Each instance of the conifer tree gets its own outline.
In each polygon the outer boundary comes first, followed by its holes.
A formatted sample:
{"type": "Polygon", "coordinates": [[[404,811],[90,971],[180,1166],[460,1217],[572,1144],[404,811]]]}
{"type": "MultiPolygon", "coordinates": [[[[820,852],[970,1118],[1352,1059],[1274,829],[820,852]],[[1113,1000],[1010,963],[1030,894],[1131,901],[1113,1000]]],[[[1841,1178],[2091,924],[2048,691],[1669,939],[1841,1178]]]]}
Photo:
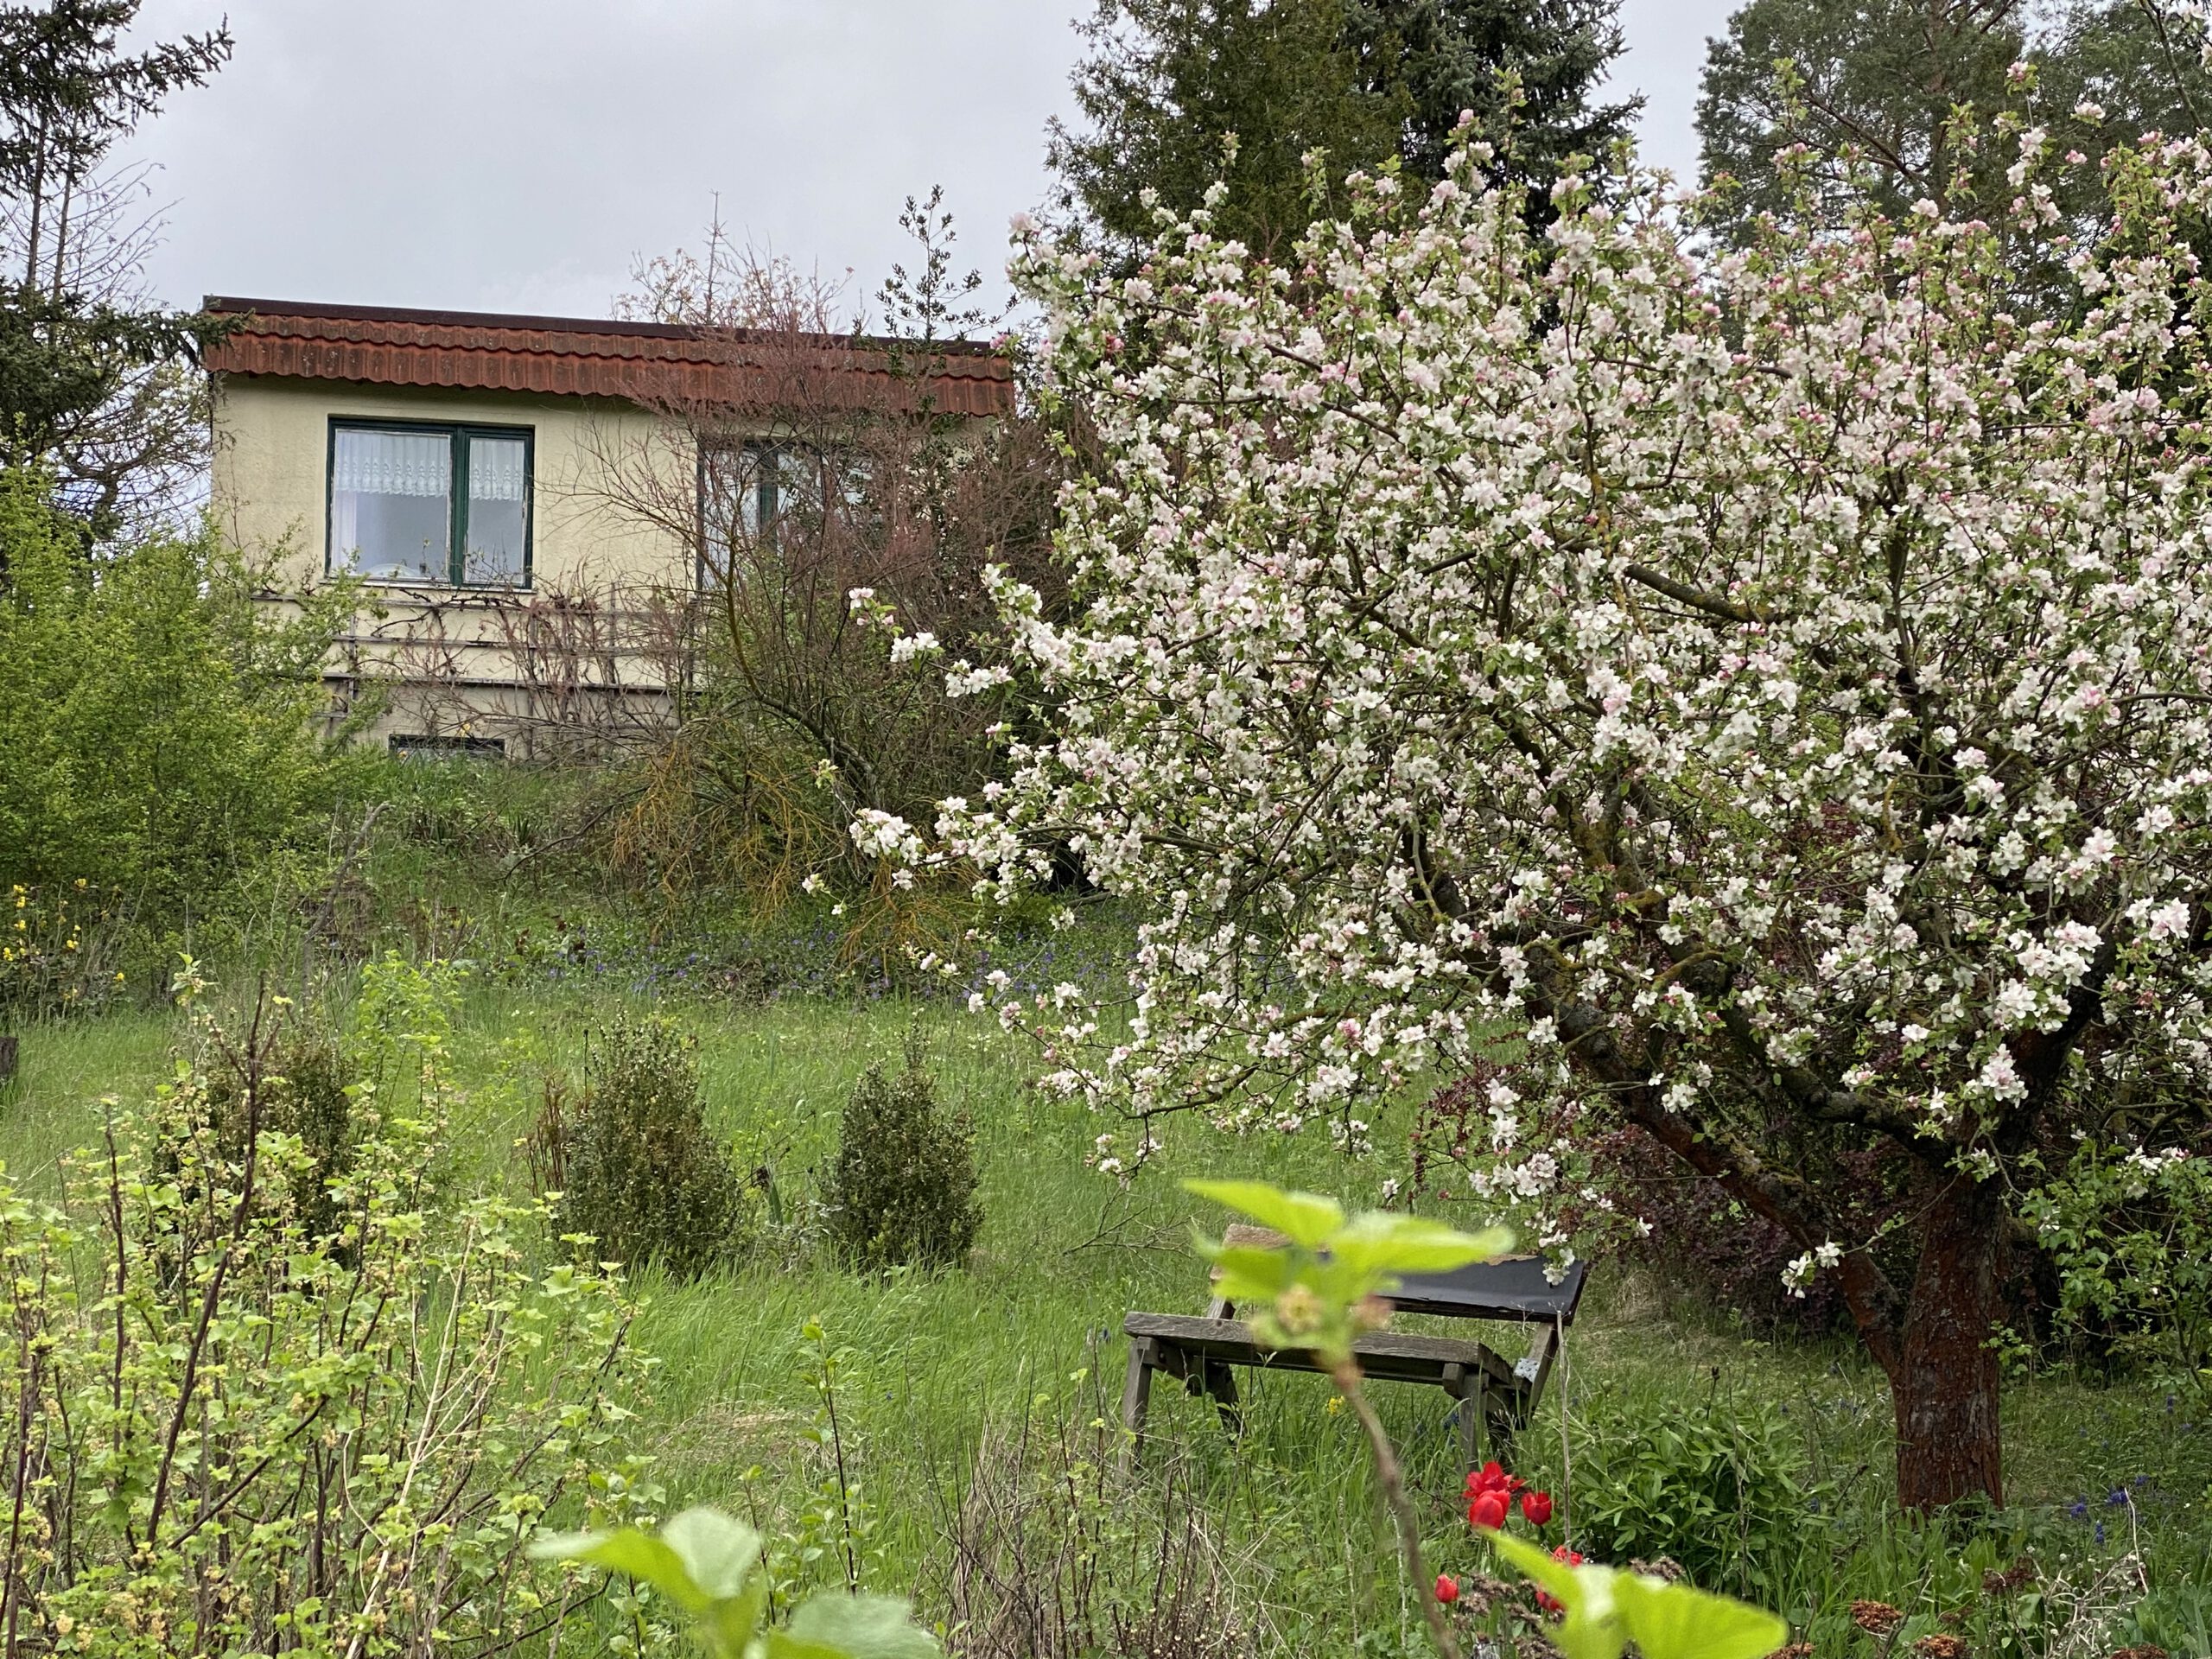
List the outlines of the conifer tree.
{"type": "MultiPolygon", "coordinates": [[[[2022,0],[1749,0],[1710,47],[1697,118],[1705,182],[1733,181],[1722,228],[1740,240],[1762,213],[1791,212],[1803,204],[1779,158],[1787,152],[1814,157],[1820,200],[1834,212],[1866,195],[1885,213],[1902,213],[1919,200],[1979,203],[1999,218],[2010,200],[2013,147],[1994,140],[1996,118],[2006,114],[2047,130],[2060,153],[2077,150],[2093,161],[2147,131],[2196,132],[2212,114],[2212,77],[2203,66],[2202,22],[2171,0],[2069,0],[2040,10],[2022,0]],[[1961,144],[1960,115],[1982,138],[1961,144]]],[[[2054,185],[2061,209],[2077,222],[2101,214],[2105,200],[2091,168],[2054,185]]]]}
{"type": "Polygon", "coordinates": [[[143,262],[155,225],[139,216],[140,175],[111,169],[114,149],[178,89],[203,85],[227,61],[232,45],[226,28],[137,49],[127,41],[142,0],[49,0],[0,6],[0,462],[44,466],[60,480],[65,499],[100,534],[137,489],[175,459],[179,446],[196,456],[200,423],[192,418],[194,378],[167,372],[205,336],[204,319],[158,307],[142,291],[143,262]]]}
{"type": "Polygon", "coordinates": [[[1217,179],[1229,187],[1216,226],[1264,256],[1281,253],[1317,214],[1329,210],[1345,173],[1395,159],[1410,177],[1437,180],[1463,111],[1470,111],[1499,149],[1498,175],[1532,187],[1536,215],[1547,214],[1548,187],[1570,154],[1600,152],[1625,132],[1641,99],[1600,103],[1593,97],[1622,41],[1611,0],[1099,0],[1095,16],[1078,27],[1090,49],[1073,81],[1083,126],[1055,122],[1050,144],[1068,223],[1110,244],[1128,246],[1152,232],[1151,191],[1161,207],[1188,212],[1217,179]],[[1306,159],[1318,150],[1324,158],[1317,197],[1306,159]]]}

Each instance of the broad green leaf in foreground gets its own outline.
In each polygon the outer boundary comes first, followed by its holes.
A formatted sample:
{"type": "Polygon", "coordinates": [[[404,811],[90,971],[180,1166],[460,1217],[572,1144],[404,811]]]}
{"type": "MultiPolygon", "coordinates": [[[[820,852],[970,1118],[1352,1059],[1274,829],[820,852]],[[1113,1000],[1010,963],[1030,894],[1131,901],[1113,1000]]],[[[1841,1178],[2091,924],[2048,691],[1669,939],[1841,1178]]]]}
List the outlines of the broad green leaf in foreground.
{"type": "Polygon", "coordinates": [[[1189,1180],[1183,1183],[1185,1190],[1221,1204],[1284,1236],[1291,1243],[1318,1249],[1344,1225],[1345,1214],[1337,1201],[1323,1196],[1286,1191],[1264,1182],[1241,1180],[1189,1180]]]}
{"type": "Polygon", "coordinates": [[[786,1630],[769,1632],[767,1642],[769,1659],[937,1659],[939,1647],[932,1636],[912,1623],[906,1603],[894,1598],[831,1592],[817,1596],[796,1611],[786,1630]]]}
{"type": "Polygon", "coordinates": [[[1484,1531],[1503,1557],[1563,1605],[1565,1616],[1551,1638],[1567,1659],[1618,1659],[1627,1643],[1633,1642],[1645,1659],[1764,1659],[1788,1641],[1788,1624],[1776,1615],[1741,1602],[1649,1576],[1593,1564],[1572,1565],[1557,1560],[1540,1547],[1503,1532],[1484,1531]]]}
{"type": "Polygon", "coordinates": [[[1613,1599],[1626,1631],[1647,1659],[1762,1659],[1788,1641],[1788,1627],[1779,1617],[1748,1604],[1696,1589],[1684,1583],[1669,1583],[1640,1574],[1624,1573],[1617,1575],[1613,1599]]]}
{"type": "Polygon", "coordinates": [[[894,1599],[830,1592],[816,1597],[798,1609],[786,1629],[763,1629],[770,1587],[761,1565],[761,1540],[753,1529],[710,1507],[696,1507],[677,1515],[655,1535],[639,1530],[546,1535],[531,1547],[536,1559],[575,1560],[625,1574],[657,1590],[690,1618],[698,1637],[712,1659],[937,1659],[936,1639],[912,1623],[906,1604],[894,1599]]]}
{"type": "Polygon", "coordinates": [[[709,1598],[691,1577],[681,1555],[663,1540],[632,1528],[613,1532],[586,1532],[546,1535],[531,1545],[530,1554],[538,1560],[574,1560],[621,1573],[649,1586],[694,1616],[704,1611],[709,1598]]]}
{"type": "Polygon", "coordinates": [[[661,1529],[660,1539],[681,1558],[695,1585],[709,1599],[721,1599],[737,1596],[761,1561],[761,1539],[753,1528],[715,1510],[702,1506],[686,1510],[671,1519],[661,1529]]]}

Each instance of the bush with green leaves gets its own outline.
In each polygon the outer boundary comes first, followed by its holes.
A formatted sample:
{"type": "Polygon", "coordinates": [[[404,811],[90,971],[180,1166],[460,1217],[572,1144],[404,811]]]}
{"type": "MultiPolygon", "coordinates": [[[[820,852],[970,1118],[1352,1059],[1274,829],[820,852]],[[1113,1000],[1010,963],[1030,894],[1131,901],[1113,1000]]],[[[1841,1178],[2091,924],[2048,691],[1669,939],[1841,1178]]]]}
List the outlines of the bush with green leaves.
{"type": "Polygon", "coordinates": [[[282,846],[319,841],[354,760],[315,736],[310,721],[326,704],[319,675],[338,612],[328,600],[310,601],[295,621],[277,623],[254,596],[264,578],[207,531],[193,537],[156,537],[116,549],[88,545],[82,526],[54,509],[38,476],[0,468],[0,868],[10,880],[60,890],[83,877],[130,899],[148,923],[168,918],[188,903],[202,915],[211,897],[282,846]]]}
{"type": "Polygon", "coordinates": [[[2191,1396],[2196,1413],[2212,1406],[2212,1130],[2200,1103],[2195,1113],[2175,1112],[2164,1141],[2129,1144],[2097,1137],[2083,1141],[2062,1175],[2030,1197],[2024,1209],[2059,1274],[2058,1318],[2073,1332],[2091,1337],[2117,1359],[2139,1365],[2161,1385],[2191,1396]]]}
{"type": "Polygon", "coordinates": [[[0,1032],[23,1020],[56,1014],[96,1012],[125,988],[125,975],[118,963],[121,930],[111,893],[81,877],[73,883],[51,890],[12,882],[0,896],[0,1032]]]}
{"type": "Polygon", "coordinates": [[[170,1653],[494,1653],[528,1641],[563,1621],[582,1599],[522,1570],[524,1546],[548,1518],[621,1521],[653,1496],[614,1441],[644,1372],[628,1338],[634,1312],[618,1280],[591,1263],[534,1260],[539,1211],[493,1198],[456,1200],[435,1185],[447,1103],[433,1033],[416,1040],[425,1090],[387,1109],[372,1088],[355,1087],[348,1158],[325,1178],[300,1135],[276,1126],[285,1007],[273,1001],[230,1025],[194,1014],[189,1054],[143,1109],[114,1112],[104,1138],[69,1162],[66,1202],[48,1205],[0,1177],[0,1499],[15,1520],[0,1542],[0,1591],[9,1650],[143,1659],[170,1653]],[[327,1232],[310,1224],[321,1185],[340,1224],[327,1232]]]}
{"type": "Polygon", "coordinates": [[[595,1237],[600,1253],[627,1263],[655,1263],[673,1275],[693,1276],[735,1254],[744,1243],[749,1221],[743,1185],[726,1148],[714,1138],[707,1124],[695,1042],[665,1017],[621,1014],[594,1033],[573,1120],[562,1127],[567,1185],[560,1204],[563,1226],[595,1237]]]}
{"type": "Polygon", "coordinates": [[[1578,1546],[1594,1556],[1616,1561],[1672,1560],[1699,1586],[1778,1600],[1801,1557],[1821,1541],[1823,1495],[1809,1474],[1802,1446],[1778,1420],[1754,1408],[1657,1420],[1623,1402],[1602,1399],[1583,1414],[1573,1464],[1572,1521],[1578,1546]]]}
{"type": "Polygon", "coordinates": [[[880,1063],[871,1065],[851,1092],[842,1115],[839,1147],[826,1192],[829,1230],[842,1251],[857,1265],[872,1269],[903,1265],[930,1268],[956,1266],[967,1259],[981,1225],[971,1127],[965,1116],[950,1112],[939,1103],[921,1037],[909,1031],[901,1071],[893,1075],[880,1063]]]}
{"type": "Polygon", "coordinates": [[[354,1067],[334,1027],[309,1014],[289,1010],[263,1048],[232,1052],[219,1048],[208,1059],[206,1090],[210,1125],[226,1157],[242,1158],[249,1134],[269,1129],[298,1141],[306,1173],[295,1197],[302,1226],[310,1237],[321,1238],[339,1230],[346,1219],[337,1206],[333,1184],[344,1173],[353,1149],[354,1067]]]}

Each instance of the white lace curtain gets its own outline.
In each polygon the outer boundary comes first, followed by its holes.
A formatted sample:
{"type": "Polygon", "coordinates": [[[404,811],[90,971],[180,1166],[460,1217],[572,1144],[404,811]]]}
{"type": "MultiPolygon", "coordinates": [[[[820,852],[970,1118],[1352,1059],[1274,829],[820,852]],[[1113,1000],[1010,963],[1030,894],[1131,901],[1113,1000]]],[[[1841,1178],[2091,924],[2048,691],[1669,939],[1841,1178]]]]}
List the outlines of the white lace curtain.
{"type": "Polygon", "coordinates": [[[519,439],[474,437],[471,441],[468,472],[469,494],[473,499],[485,501],[522,502],[525,496],[525,444],[519,439]]]}
{"type": "Polygon", "coordinates": [[[443,433],[414,433],[342,429],[336,433],[332,482],[336,492],[416,497],[447,495],[450,488],[451,442],[443,433]]]}

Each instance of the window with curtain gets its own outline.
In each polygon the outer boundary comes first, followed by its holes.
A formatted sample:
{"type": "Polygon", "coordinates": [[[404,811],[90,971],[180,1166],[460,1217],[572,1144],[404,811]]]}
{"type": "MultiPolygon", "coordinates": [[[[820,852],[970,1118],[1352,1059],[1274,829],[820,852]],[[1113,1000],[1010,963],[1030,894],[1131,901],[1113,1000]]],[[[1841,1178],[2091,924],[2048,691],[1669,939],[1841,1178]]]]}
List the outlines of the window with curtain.
{"type": "Polygon", "coordinates": [[[702,455],[699,472],[700,512],[709,562],[726,569],[733,549],[773,542],[776,522],[792,503],[792,486],[802,473],[796,450],[767,442],[747,442],[709,447],[702,455]]]}
{"type": "Polygon", "coordinates": [[[868,457],[842,449],[825,451],[800,443],[760,439],[706,445],[698,460],[699,520],[703,537],[702,581],[729,568],[733,550],[755,548],[773,551],[780,531],[792,525],[805,526],[835,514],[849,524],[869,510],[873,478],[868,457]]]}
{"type": "Polygon", "coordinates": [[[329,565],[375,580],[458,585],[521,586],[528,582],[531,554],[531,435],[527,430],[334,422],[330,452],[329,565]]]}

